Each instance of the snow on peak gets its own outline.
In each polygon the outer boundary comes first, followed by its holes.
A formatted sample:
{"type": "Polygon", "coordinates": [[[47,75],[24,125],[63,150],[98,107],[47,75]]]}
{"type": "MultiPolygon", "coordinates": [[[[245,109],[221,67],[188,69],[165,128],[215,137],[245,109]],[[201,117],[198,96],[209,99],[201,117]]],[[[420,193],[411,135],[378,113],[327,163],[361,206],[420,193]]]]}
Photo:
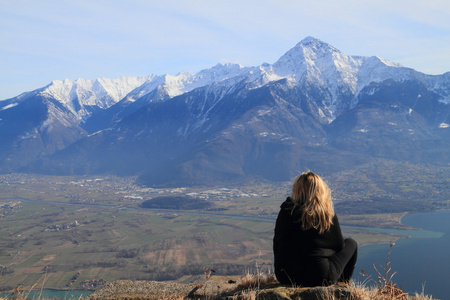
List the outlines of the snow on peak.
{"type": "MultiPolygon", "coordinates": [[[[434,90],[442,90],[442,83],[434,87],[431,84],[436,84],[436,80],[428,80],[427,76],[416,71],[385,59],[375,56],[370,57],[358,56],[353,56],[343,53],[334,47],[318,39],[311,37],[307,37],[300,42],[282,56],[272,65],[272,69],[265,67],[262,77],[270,78],[276,80],[280,78],[286,78],[297,84],[311,83],[319,85],[329,92],[330,98],[329,104],[325,109],[331,113],[327,114],[330,122],[335,118],[336,114],[344,108],[353,106],[357,104],[357,96],[364,87],[373,82],[380,82],[390,79],[397,81],[403,81],[408,79],[421,77],[424,83],[427,83],[434,90]],[[353,100],[348,97],[352,95],[353,100]]],[[[443,98],[440,102],[446,102],[443,98]]]]}
{"type": "Polygon", "coordinates": [[[150,75],[145,77],[121,77],[116,79],[112,79],[100,78],[96,80],[93,85],[93,91],[98,95],[105,96],[103,97],[110,96],[111,102],[107,103],[107,107],[119,101],[124,98],[127,94],[137,87],[141,85],[145,82],[151,78],[153,78],[157,75],[150,75]]]}
{"type": "Polygon", "coordinates": [[[66,78],[64,81],[58,80],[53,81],[40,92],[41,96],[51,97],[59,101],[65,105],[71,107],[78,105],[82,106],[87,105],[93,106],[94,105],[104,108],[108,107],[122,99],[127,94],[132,90],[141,85],[146,81],[148,77],[121,77],[116,79],[112,79],[100,78],[95,80],[79,79],[72,81],[66,78]]]}
{"type": "Polygon", "coordinates": [[[249,69],[237,64],[226,63],[228,64],[218,64],[211,68],[202,70],[195,74],[187,72],[181,72],[176,75],[165,74],[147,82],[130,93],[128,97],[129,102],[148,94],[156,89],[159,89],[165,93],[168,97],[174,97],[197,88],[212,84],[220,83],[232,79],[241,77],[247,74],[249,69]]]}
{"type": "Polygon", "coordinates": [[[218,64],[208,69],[202,70],[195,74],[187,72],[181,72],[176,75],[152,75],[145,77],[123,77],[115,79],[100,78],[95,80],[78,79],[73,81],[67,79],[63,81],[54,81],[41,92],[41,94],[48,95],[73,108],[77,107],[77,102],[81,105],[97,106],[101,108],[106,108],[125,98],[131,102],[156,90],[159,95],[158,99],[171,98],[200,87],[212,84],[232,84],[240,80],[244,80],[253,88],[285,78],[295,84],[303,81],[318,82],[335,94],[343,88],[356,94],[367,82],[382,80],[382,74],[386,68],[398,68],[402,66],[378,57],[360,57],[347,55],[330,45],[316,38],[310,36],[305,38],[287,52],[276,62],[272,65],[264,64],[258,67],[245,67],[241,65],[232,63],[218,64]]]}
{"type": "Polygon", "coordinates": [[[107,108],[121,100],[128,93],[145,82],[153,74],[147,77],[122,77],[115,79],[100,78],[95,80],[79,79],[73,81],[68,79],[52,81],[49,85],[40,90],[37,94],[47,98],[52,98],[60,102],[65,107],[81,120],[90,115],[91,107],[95,106],[103,109],[107,108]]]}
{"type": "MultiPolygon", "coordinates": [[[[132,102],[153,92],[155,96],[143,98],[147,101],[157,101],[174,97],[201,87],[211,85],[212,90],[219,86],[224,87],[232,86],[240,81],[246,82],[249,88],[256,88],[275,81],[286,79],[290,85],[309,83],[318,84],[330,93],[330,105],[324,109],[332,112],[328,115],[333,117],[338,106],[342,95],[352,95],[356,99],[359,92],[369,83],[383,81],[387,79],[404,80],[418,73],[411,69],[405,68],[398,64],[376,56],[369,57],[351,56],[343,53],[334,47],[314,37],[306,37],[283,55],[273,65],[265,63],[257,67],[245,67],[241,65],[232,63],[218,64],[208,69],[202,70],[195,74],[187,72],[181,72],[176,75],[152,75],[144,77],[122,77],[114,79],[100,78],[94,80],[78,79],[74,81],[67,79],[63,81],[57,80],[45,87],[33,92],[45,96],[49,96],[59,101],[79,116],[90,114],[83,106],[95,106],[101,108],[107,108],[125,98],[124,103],[132,102]]],[[[437,85],[435,80],[429,79],[423,74],[429,85],[434,84],[433,90],[446,90],[450,76],[437,85]]],[[[222,94],[225,89],[217,88],[222,94]]],[[[440,101],[448,103],[448,98],[440,101]]],[[[351,105],[357,105],[354,101],[351,105]]]]}
{"type": "Polygon", "coordinates": [[[298,82],[305,80],[318,82],[322,85],[327,87],[334,91],[338,90],[340,86],[344,85],[353,92],[356,92],[357,80],[357,74],[362,62],[360,58],[354,57],[347,55],[330,45],[312,37],[307,37],[290,50],[284,55],[273,65],[275,73],[280,76],[294,78],[298,82]]]}
{"type": "Polygon", "coordinates": [[[344,59],[348,60],[346,55],[343,54],[338,50],[330,45],[312,37],[307,37],[300,42],[294,47],[284,54],[273,66],[276,74],[283,76],[295,76],[296,80],[300,81],[304,76],[308,75],[314,78],[320,78],[320,73],[329,68],[333,68],[333,65],[337,59],[344,59]]]}
{"type": "Polygon", "coordinates": [[[301,44],[307,44],[313,42],[320,42],[320,40],[316,38],[311,36],[308,36],[306,37],[298,43],[301,44]]]}
{"type": "Polygon", "coordinates": [[[211,68],[200,71],[195,75],[201,80],[207,80],[204,82],[218,82],[232,78],[243,74],[248,69],[239,64],[225,63],[227,64],[218,64],[211,68]]]}
{"type": "Polygon", "coordinates": [[[418,73],[412,69],[404,67],[399,64],[377,56],[367,57],[346,55],[334,47],[314,37],[306,37],[273,64],[273,73],[280,77],[295,79],[297,83],[304,81],[304,80],[317,82],[330,90],[334,97],[338,90],[347,90],[356,95],[360,92],[362,88],[371,82],[379,82],[388,79],[393,79],[397,81],[402,81],[418,73]]]}
{"type": "Polygon", "coordinates": [[[309,36],[299,42],[294,48],[299,48],[299,47],[315,49],[316,51],[319,49],[324,49],[324,51],[339,51],[339,50],[327,43],[322,41],[319,39],[309,36]]]}
{"type": "Polygon", "coordinates": [[[162,86],[166,92],[169,97],[174,97],[183,93],[186,87],[187,86],[191,85],[194,79],[194,78],[193,74],[182,72],[178,74],[174,76],[175,75],[166,74],[164,77],[164,82],[162,86]]]}
{"type": "Polygon", "coordinates": [[[376,58],[381,62],[387,66],[392,67],[400,68],[403,67],[401,64],[393,62],[383,58],[376,56],[374,57],[376,58]]]}

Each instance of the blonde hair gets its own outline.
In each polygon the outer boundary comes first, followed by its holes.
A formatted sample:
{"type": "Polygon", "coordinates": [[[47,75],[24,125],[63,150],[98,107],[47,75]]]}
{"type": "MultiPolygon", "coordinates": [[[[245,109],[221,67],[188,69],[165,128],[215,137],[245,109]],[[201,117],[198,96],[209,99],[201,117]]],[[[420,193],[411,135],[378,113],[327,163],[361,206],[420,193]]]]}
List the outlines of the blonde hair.
{"type": "Polygon", "coordinates": [[[292,214],[297,206],[302,207],[302,214],[299,221],[301,220],[303,230],[307,230],[313,228],[322,233],[330,229],[334,215],[334,210],[331,198],[331,191],[325,182],[316,174],[309,171],[296,177],[294,181],[291,194],[291,198],[294,203],[292,214]]]}

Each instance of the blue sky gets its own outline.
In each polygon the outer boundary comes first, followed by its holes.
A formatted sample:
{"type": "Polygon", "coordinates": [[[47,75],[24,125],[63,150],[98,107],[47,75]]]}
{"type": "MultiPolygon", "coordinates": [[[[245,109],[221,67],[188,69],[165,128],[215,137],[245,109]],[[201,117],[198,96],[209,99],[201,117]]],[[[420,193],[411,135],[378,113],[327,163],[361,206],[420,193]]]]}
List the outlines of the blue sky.
{"type": "Polygon", "coordinates": [[[176,74],[181,71],[197,72],[220,63],[239,63],[245,66],[256,66],[266,62],[271,64],[305,37],[312,36],[330,44],[347,54],[366,56],[376,55],[428,74],[441,74],[450,70],[450,0],[379,0],[375,1],[363,0],[270,0],[187,0],[183,1],[167,0],[120,0],[75,0],[0,0],[0,100],[16,96],[23,92],[40,88],[55,80],[84,78],[93,79],[100,77],[115,78],[122,76],[143,76],[151,74],[176,74]]]}

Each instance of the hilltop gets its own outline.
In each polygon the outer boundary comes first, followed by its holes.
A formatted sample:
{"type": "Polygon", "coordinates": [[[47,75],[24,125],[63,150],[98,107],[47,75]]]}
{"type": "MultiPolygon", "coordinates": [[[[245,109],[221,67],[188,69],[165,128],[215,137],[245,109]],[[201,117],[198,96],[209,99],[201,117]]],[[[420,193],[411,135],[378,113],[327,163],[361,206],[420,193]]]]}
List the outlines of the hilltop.
{"type": "Polygon", "coordinates": [[[369,300],[428,300],[434,298],[421,294],[409,296],[396,286],[388,282],[378,287],[370,287],[352,284],[348,285],[341,283],[325,287],[297,287],[281,285],[268,274],[259,276],[247,275],[243,277],[231,276],[214,276],[204,279],[202,283],[188,284],[169,282],[129,281],[117,281],[100,290],[84,298],[84,300],[98,300],[102,299],[115,300],[153,300],[170,299],[174,300],[189,299],[243,300],[263,299],[268,300],[292,299],[315,300],[336,300],[340,299],[369,300]]]}

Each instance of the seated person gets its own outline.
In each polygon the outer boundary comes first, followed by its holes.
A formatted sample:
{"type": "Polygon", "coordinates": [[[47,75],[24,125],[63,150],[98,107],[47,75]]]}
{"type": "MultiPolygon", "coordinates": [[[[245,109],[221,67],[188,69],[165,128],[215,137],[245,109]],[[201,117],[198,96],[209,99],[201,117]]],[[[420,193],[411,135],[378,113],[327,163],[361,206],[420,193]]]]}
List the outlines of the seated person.
{"type": "Polygon", "coordinates": [[[276,221],[273,243],[275,274],[279,282],[283,284],[306,286],[316,286],[333,284],[339,281],[348,283],[351,279],[357,261],[357,244],[352,238],[343,239],[338,219],[334,212],[330,189],[324,181],[317,175],[311,172],[306,172],[295,178],[291,194],[283,203],[276,221]]]}

